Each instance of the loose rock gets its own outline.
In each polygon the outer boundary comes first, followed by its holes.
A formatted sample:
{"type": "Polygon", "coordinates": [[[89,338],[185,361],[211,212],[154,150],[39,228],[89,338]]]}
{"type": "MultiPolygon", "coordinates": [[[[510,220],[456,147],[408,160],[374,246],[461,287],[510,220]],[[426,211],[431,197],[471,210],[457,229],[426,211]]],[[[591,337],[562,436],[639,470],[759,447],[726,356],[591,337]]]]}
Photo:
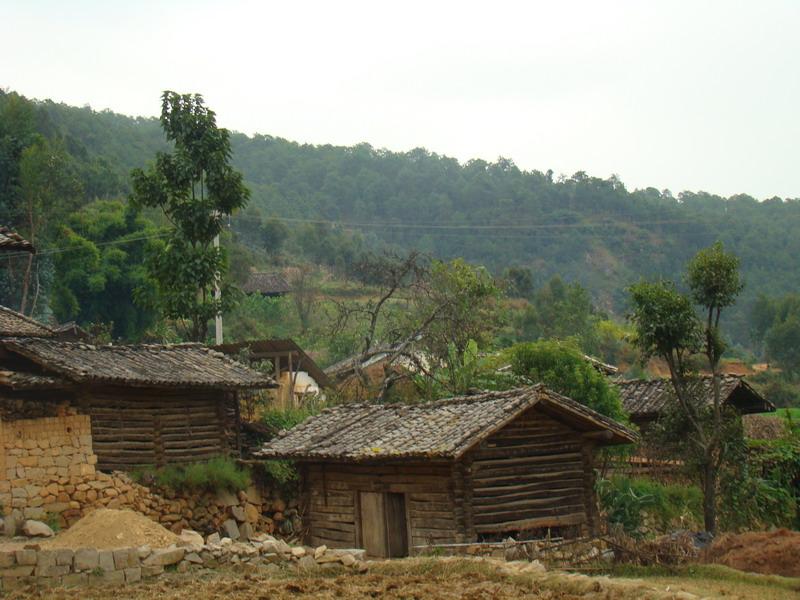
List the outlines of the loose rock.
{"type": "Polygon", "coordinates": [[[32,520],[26,520],[22,528],[23,533],[27,536],[32,537],[52,537],[54,534],[53,530],[46,524],[40,521],[32,520]]]}

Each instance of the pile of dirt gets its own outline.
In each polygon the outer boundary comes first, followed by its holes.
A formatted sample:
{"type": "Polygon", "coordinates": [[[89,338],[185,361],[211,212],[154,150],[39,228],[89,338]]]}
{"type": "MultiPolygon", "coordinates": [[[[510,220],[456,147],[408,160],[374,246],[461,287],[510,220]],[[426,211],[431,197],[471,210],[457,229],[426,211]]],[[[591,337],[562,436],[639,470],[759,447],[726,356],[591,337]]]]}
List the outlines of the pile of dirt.
{"type": "Polygon", "coordinates": [[[743,571],[792,577],[800,577],[800,533],[784,529],[769,532],[752,532],[740,534],[727,534],[722,536],[707,549],[704,556],[706,561],[725,565],[743,571]]]}
{"type": "Polygon", "coordinates": [[[99,509],[86,515],[67,530],[60,533],[46,545],[55,548],[80,548],[85,547],[107,549],[148,545],[152,548],[164,548],[176,542],[179,537],[140,513],[129,510],[99,509]]]}

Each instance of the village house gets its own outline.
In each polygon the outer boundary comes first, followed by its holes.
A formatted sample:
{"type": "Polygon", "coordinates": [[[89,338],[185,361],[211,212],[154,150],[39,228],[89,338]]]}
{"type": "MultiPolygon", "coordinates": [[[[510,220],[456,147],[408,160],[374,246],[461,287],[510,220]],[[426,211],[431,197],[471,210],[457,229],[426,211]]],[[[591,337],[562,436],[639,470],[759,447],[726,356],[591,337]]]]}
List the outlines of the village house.
{"type": "Polygon", "coordinates": [[[278,385],[269,392],[276,406],[283,408],[299,407],[305,398],[316,397],[322,393],[322,389],[331,385],[331,381],[327,375],[306,352],[291,339],[268,339],[222,344],[212,348],[236,360],[252,364],[268,360],[272,365],[273,377],[278,385]]]}
{"type": "Polygon", "coordinates": [[[633,443],[637,438],[636,433],[585,406],[538,385],[501,392],[488,392],[423,404],[351,404],[329,408],[264,445],[257,457],[294,460],[300,468],[309,543],[337,548],[361,547],[374,557],[396,557],[412,554],[432,545],[501,540],[511,535],[521,540],[550,533],[567,536],[599,531],[599,523],[594,486],[594,453],[599,446],[633,443]]]}
{"type": "Polygon", "coordinates": [[[424,352],[410,348],[398,352],[399,346],[384,345],[371,350],[366,358],[361,354],[348,357],[327,367],[324,372],[341,397],[349,401],[361,401],[375,397],[383,387],[388,377],[391,382],[390,388],[395,398],[414,397],[417,393],[416,387],[411,380],[412,376],[421,372],[420,367],[428,369],[431,362],[424,352]]]}
{"type": "Polygon", "coordinates": [[[241,390],[274,386],[271,379],[199,344],[164,345],[104,346],[42,338],[5,337],[0,340],[0,419],[6,427],[14,420],[51,419],[78,414],[88,420],[93,447],[100,470],[112,470],[205,460],[220,455],[237,455],[240,448],[240,420],[238,394],[241,390]]]}
{"type": "MultiPolygon", "coordinates": [[[[677,403],[674,393],[673,385],[670,379],[662,379],[644,380],[639,379],[614,382],[620,391],[623,407],[630,416],[631,421],[644,432],[666,411],[668,407],[677,403]]],[[[741,414],[749,414],[775,411],[775,406],[763,397],[740,376],[732,375],[722,375],[720,382],[721,396],[723,403],[733,407],[741,414]]],[[[710,375],[705,375],[691,382],[691,389],[694,395],[706,402],[709,406],[713,404],[712,379],[710,375]]]]}

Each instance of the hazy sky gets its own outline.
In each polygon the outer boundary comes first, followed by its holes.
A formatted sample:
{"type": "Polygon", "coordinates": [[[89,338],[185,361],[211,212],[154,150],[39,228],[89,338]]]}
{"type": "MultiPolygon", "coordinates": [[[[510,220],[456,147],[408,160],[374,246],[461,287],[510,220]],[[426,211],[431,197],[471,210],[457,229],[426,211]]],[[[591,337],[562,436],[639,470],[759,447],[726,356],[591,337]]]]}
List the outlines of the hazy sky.
{"type": "Polygon", "coordinates": [[[134,115],[157,115],[163,89],[203,93],[223,126],[247,133],[265,133],[303,142],[349,144],[366,141],[375,146],[404,151],[419,146],[460,159],[510,157],[522,168],[570,174],[580,169],[601,177],[617,173],[628,186],[704,190],[727,195],[743,191],[762,198],[774,195],[800,197],[800,1],[635,1],[422,2],[192,1],[72,1],[0,0],[0,86],[23,94],[134,115]]]}

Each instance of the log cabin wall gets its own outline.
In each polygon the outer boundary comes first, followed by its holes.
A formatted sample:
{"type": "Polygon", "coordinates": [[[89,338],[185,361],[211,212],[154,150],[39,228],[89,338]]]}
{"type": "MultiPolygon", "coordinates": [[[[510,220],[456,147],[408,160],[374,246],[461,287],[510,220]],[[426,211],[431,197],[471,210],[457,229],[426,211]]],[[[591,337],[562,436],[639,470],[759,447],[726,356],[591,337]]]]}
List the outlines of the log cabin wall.
{"type": "Polygon", "coordinates": [[[467,479],[465,487],[471,491],[471,501],[466,503],[468,528],[467,533],[474,539],[491,539],[526,531],[579,526],[583,530],[593,529],[595,524],[594,476],[592,447],[576,430],[543,413],[535,406],[469,451],[463,460],[467,479]]]}
{"type": "Polygon", "coordinates": [[[458,493],[456,481],[457,475],[452,463],[382,464],[310,463],[303,466],[301,471],[307,496],[305,509],[309,525],[308,543],[318,546],[323,544],[333,548],[362,547],[359,500],[360,492],[381,492],[405,494],[405,503],[409,552],[417,545],[454,543],[461,540],[459,519],[464,509],[456,502],[458,493]]]}
{"type": "Polygon", "coordinates": [[[82,390],[78,402],[81,411],[91,416],[94,449],[98,459],[98,468],[102,470],[128,470],[138,467],[200,461],[237,452],[239,443],[238,406],[235,393],[219,390],[197,389],[162,389],[119,387],[99,387],[82,390]]]}
{"type": "Polygon", "coordinates": [[[55,417],[70,411],[75,403],[75,396],[73,392],[68,390],[57,390],[20,391],[4,390],[0,389],[0,420],[11,421],[23,419],[33,419],[55,417]]]}

